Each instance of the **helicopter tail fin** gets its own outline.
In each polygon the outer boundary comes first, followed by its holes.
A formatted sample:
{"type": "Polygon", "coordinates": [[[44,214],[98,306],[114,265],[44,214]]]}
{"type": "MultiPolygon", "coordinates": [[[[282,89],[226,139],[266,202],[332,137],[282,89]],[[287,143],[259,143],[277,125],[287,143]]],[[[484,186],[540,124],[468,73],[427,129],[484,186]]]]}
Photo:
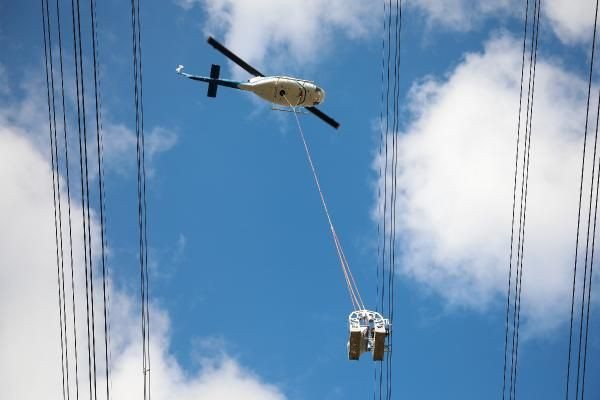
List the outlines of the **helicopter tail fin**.
{"type": "Polygon", "coordinates": [[[209,82],[208,87],[207,96],[210,97],[216,97],[217,93],[218,84],[217,81],[219,79],[220,73],[220,65],[214,64],[212,64],[210,74],[211,81],[209,82]]]}

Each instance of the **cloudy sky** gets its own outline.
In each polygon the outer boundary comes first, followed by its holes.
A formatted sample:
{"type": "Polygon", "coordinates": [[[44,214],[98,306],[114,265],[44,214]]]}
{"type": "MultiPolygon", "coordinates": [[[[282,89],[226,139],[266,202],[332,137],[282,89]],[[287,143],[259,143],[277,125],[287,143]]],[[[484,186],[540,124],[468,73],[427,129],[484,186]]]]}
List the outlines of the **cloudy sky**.
{"type": "MultiPolygon", "coordinates": [[[[203,84],[179,78],[173,70],[182,63],[191,74],[208,74],[211,63],[223,64],[222,76],[246,80],[248,76],[205,43],[210,33],[266,74],[296,76],[314,80],[328,92],[322,108],[343,124],[338,133],[310,115],[300,117],[334,222],[367,308],[376,307],[379,168],[383,3],[357,0],[280,1],[276,0],[148,0],[141,3],[145,125],[148,180],[148,224],[151,320],[152,398],[157,399],[361,399],[374,394],[373,363],[368,355],[356,363],[346,360],[347,318],[351,308],[333,244],[292,115],[271,110],[269,105],[242,93],[221,88],[216,99],[207,98],[203,84]]],[[[397,191],[398,258],[394,323],[393,396],[417,399],[485,399],[501,396],[504,353],[504,327],[522,48],[524,0],[407,0],[403,3],[397,191]]],[[[39,4],[0,0],[0,355],[0,397],[14,399],[62,398],[62,385],[56,251],[42,18],[39,4]]],[[[571,291],[589,67],[595,4],[593,0],[542,1],[533,119],[523,282],[522,319],[517,392],[519,397],[553,399],[565,396],[571,291]]],[[[133,81],[130,4],[111,0],[97,3],[109,279],[111,394],[114,398],[141,398],[142,378],[133,81]]],[[[70,179],[68,194],[64,160],[60,166],[61,203],[66,209],[71,194],[75,291],[67,286],[66,297],[75,296],[80,396],[89,396],[81,206],[70,1],[61,2],[70,179]]],[[[586,387],[587,398],[600,397],[597,295],[592,301],[586,387]]],[[[92,252],[95,278],[100,276],[100,212],[97,196],[98,170],[90,163],[92,252]]],[[[88,3],[81,2],[88,124],[94,117],[88,3]]],[[[104,336],[97,329],[98,388],[104,388],[104,336]]],[[[95,279],[96,327],[103,327],[101,280],[95,279]]],[[[54,55],[57,59],[56,4],[51,1],[54,55]]],[[[75,358],[71,350],[69,390],[75,394],[75,358]]],[[[598,106],[598,76],[593,77],[591,111],[598,106]]],[[[73,348],[73,322],[67,322],[69,345],[73,348]]],[[[64,241],[68,247],[67,218],[63,213],[64,241]]],[[[57,133],[63,134],[61,113],[57,133]]]]}

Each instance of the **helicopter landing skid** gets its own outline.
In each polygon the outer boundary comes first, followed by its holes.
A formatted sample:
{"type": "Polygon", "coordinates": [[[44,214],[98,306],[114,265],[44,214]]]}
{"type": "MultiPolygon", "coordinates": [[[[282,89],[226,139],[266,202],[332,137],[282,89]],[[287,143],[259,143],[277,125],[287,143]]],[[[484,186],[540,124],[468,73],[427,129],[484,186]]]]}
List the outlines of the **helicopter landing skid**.
{"type": "Polygon", "coordinates": [[[299,114],[307,114],[307,112],[305,111],[291,109],[285,108],[280,108],[272,106],[271,109],[271,110],[285,112],[289,112],[299,114]]]}

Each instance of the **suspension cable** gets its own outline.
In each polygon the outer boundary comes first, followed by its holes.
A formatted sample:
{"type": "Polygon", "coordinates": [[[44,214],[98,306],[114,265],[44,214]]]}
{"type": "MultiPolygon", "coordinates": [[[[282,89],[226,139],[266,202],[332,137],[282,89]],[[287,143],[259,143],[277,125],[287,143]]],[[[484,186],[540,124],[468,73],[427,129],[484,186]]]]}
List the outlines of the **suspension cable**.
{"type": "Polygon", "coordinates": [[[328,222],[336,248],[344,276],[355,311],[365,309],[363,302],[353,277],[351,271],[335,229],[325,200],[319,181],[306,140],[297,115],[296,106],[291,104],[291,103],[285,94],[284,97],[293,111],[299,131],[301,139],[303,143],[305,151],[313,176],[328,222]]]}

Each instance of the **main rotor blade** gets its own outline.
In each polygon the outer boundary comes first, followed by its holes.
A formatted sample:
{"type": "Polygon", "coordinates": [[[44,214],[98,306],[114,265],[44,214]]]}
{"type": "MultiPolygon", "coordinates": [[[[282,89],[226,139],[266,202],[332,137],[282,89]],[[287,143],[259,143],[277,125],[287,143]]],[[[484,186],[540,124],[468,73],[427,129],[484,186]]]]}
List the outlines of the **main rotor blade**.
{"type": "Polygon", "coordinates": [[[264,77],[262,76],[266,76],[260,72],[236,55],[211,36],[209,36],[207,42],[217,50],[223,54],[249,73],[255,76],[264,77]]]}
{"type": "Polygon", "coordinates": [[[331,117],[321,111],[315,107],[305,107],[307,110],[337,130],[340,126],[340,124],[331,117]]]}

